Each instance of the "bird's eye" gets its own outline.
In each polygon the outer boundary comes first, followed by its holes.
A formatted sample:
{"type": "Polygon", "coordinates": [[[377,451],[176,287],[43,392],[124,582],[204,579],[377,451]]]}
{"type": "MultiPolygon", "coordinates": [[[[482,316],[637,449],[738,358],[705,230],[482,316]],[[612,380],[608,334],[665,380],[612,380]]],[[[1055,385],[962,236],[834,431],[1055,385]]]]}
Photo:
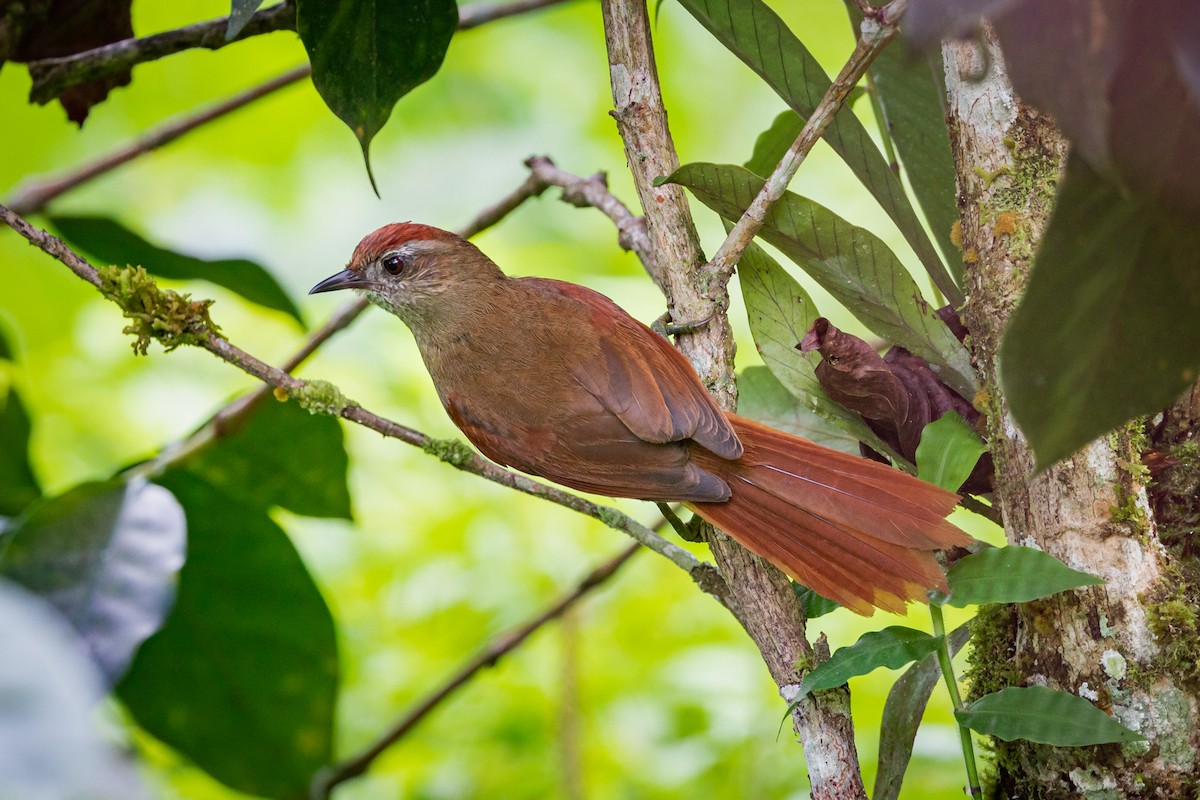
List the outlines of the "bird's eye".
{"type": "Polygon", "coordinates": [[[384,258],[381,263],[386,272],[392,275],[397,275],[404,269],[404,261],[399,255],[389,255],[384,258]]]}

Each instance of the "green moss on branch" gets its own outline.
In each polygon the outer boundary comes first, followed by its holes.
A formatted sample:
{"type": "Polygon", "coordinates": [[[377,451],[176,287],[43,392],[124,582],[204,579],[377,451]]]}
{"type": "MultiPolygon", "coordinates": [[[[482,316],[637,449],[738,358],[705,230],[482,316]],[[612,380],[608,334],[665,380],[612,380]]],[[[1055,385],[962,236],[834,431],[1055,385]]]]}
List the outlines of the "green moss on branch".
{"type": "Polygon", "coordinates": [[[189,295],[159,288],[154,279],[141,267],[108,266],[97,269],[101,280],[100,291],[104,296],[118,305],[131,323],[122,330],[135,338],[131,346],[135,353],[146,355],[151,341],[156,339],[167,352],[184,345],[201,345],[208,337],[220,335],[220,331],[209,315],[212,300],[193,301],[189,295]]]}

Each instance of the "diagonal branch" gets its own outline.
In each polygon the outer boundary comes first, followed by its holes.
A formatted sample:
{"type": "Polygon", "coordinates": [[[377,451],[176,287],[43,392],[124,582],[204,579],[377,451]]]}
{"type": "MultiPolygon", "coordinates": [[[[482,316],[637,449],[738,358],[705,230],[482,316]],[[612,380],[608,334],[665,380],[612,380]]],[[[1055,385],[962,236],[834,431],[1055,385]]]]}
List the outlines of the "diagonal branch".
{"type": "MultiPolygon", "coordinates": [[[[228,16],[141,38],[123,40],[77,54],[32,62],[27,66],[33,82],[30,93],[30,101],[44,104],[58,97],[65,90],[80,83],[98,79],[134,66],[193,48],[217,50],[231,43],[254,36],[282,30],[295,30],[295,8],[291,2],[284,2],[256,12],[238,35],[232,40],[226,39],[228,16]]],[[[518,0],[509,4],[466,6],[460,9],[459,30],[465,30],[499,19],[528,12],[559,3],[565,0],[518,0]]]]}
{"type": "MultiPolygon", "coordinates": [[[[203,320],[157,317],[142,304],[132,310],[121,286],[112,287],[101,272],[51,234],[36,228],[1,204],[0,219],[37,247],[61,262],[79,277],[99,289],[106,298],[122,305],[128,316],[140,317],[147,328],[157,331],[185,329],[170,339],[159,336],[172,347],[185,344],[201,347],[273,388],[277,398],[292,397],[310,412],[337,416],[421,449],[460,469],[513,489],[549,501],[594,518],[622,532],[681,567],[706,591],[721,599],[723,582],[715,568],[696,559],[690,552],[666,540],[623,513],[501,467],[480,456],[458,440],[437,440],[423,433],[377,415],[343,396],[336,386],[323,381],[303,381],[239,348],[220,335],[207,317],[205,303],[190,303],[205,310],[203,320]]],[[[141,304],[149,295],[157,307],[180,304],[187,299],[161,289],[141,270],[115,269],[136,285],[130,295],[141,304]]]]}
{"type": "Polygon", "coordinates": [[[440,704],[485,668],[494,666],[499,659],[519,646],[533,633],[548,623],[561,617],[588,593],[608,580],[640,549],[636,543],[595,568],[572,590],[562,596],[539,614],[518,627],[490,641],[484,648],[434,691],[421,700],[376,741],[357,754],[320,772],[314,777],[311,792],[312,800],[325,800],[336,786],[362,775],[382,753],[402,738],[440,704]]]}
{"type": "Polygon", "coordinates": [[[311,73],[309,65],[304,65],[184,118],[169,123],[134,141],[89,162],[60,177],[44,180],[20,192],[7,203],[15,213],[25,216],[41,212],[47,204],[61,195],[103,175],[143,154],[167,145],[193,130],[299,81],[311,73]]]}
{"type": "Polygon", "coordinates": [[[907,0],[894,0],[888,6],[878,9],[864,19],[861,33],[854,51],[817,106],[792,145],[782,158],[757,195],[732,229],[708,265],[712,275],[723,283],[728,282],[741,255],[762,227],[771,208],[783,195],[787,187],[808,154],[845,103],[849,95],[881,51],[898,33],[898,22],[907,4],[907,0]]]}

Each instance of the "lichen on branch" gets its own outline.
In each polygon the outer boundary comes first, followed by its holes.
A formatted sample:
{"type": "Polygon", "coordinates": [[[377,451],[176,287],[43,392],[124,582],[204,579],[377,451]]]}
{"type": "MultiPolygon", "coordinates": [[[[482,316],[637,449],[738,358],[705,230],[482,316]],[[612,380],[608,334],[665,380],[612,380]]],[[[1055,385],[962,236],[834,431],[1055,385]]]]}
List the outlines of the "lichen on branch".
{"type": "Polygon", "coordinates": [[[105,297],[118,305],[131,323],[122,330],[133,337],[132,348],[136,354],[146,355],[151,341],[156,339],[168,353],[183,345],[201,345],[206,338],[222,335],[208,313],[213,300],[192,300],[190,295],[160,288],[143,267],[122,267],[113,265],[96,269],[101,280],[100,291],[105,297]]]}

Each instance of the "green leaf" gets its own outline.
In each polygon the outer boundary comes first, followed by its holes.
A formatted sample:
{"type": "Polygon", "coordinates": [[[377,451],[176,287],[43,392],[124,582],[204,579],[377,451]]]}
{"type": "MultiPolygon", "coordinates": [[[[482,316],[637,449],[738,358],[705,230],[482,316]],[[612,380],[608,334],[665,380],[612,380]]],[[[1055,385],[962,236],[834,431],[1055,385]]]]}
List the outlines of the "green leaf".
{"type": "Polygon", "coordinates": [[[916,453],[919,478],[955,493],[967,479],[987,447],[972,427],[955,412],[950,411],[924,428],[916,453]]]}
{"type": "Polygon", "coordinates": [[[947,581],[951,591],[945,603],[959,608],[971,604],[1028,602],[1082,586],[1104,584],[1103,578],[1072,569],[1045,552],[1030,547],[1008,546],[1000,548],[988,548],[959,560],[947,571],[947,581]]]}
{"type": "Polygon", "coordinates": [[[753,366],[744,370],[738,377],[739,400],[738,407],[739,414],[760,421],[773,427],[811,440],[821,445],[856,455],[860,454],[858,439],[832,423],[813,409],[813,401],[806,402],[793,395],[765,366],[753,366]]]}
{"type": "Polygon", "coordinates": [[[1037,254],[1024,297],[1005,333],[1001,349],[1001,376],[1014,416],[1031,443],[1040,466],[1049,465],[1130,418],[1164,409],[1200,374],[1200,273],[1200,228],[1194,219],[1120,188],[1097,175],[1078,156],[1071,156],[1051,222],[1037,254]]]}
{"type": "Polygon", "coordinates": [[[0,515],[15,516],[40,496],[41,491],[28,457],[31,428],[29,417],[14,388],[10,387],[4,394],[0,394],[0,515]]]}
{"type": "Polygon", "coordinates": [[[0,559],[0,573],[40,595],[57,608],[74,627],[111,683],[123,675],[139,646],[162,625],[174,601],[176,578],[184,559],[186,528],[182,509],[168,490],[143,482],[114,482],[80,484],[63,495],[36,505],[6,530],[6,546],[0,559]]]}
{"type": "Polygon", "coordinates": [[[834,611],[842,607],[836,602],[824,597],[813,590],[800,584],[793,582],[792,586],[795,594],[800,600],[804,608],[806,619],[810,620],[818,618],[834,611]]]}
{"type": "Polygon", "coordinates": [[[757,137],[751,158],[743,165],[750,171],[764,179],[770,175],[803,129],[805,121],[799,114],[789,109],[782,112],[776,117],[769,128],[757,137]]]}
{"type": "MultiPolygon", "coordinates": [[[[884,707],[880,730],[878,766],[872,800],[896,800],[910,759],[917,731],[932,692],[942,677],[936,652],[927,655],[907,669],[893,685],[884,707]]],[[[948,635],[948,647],[952,658],[963,647],[970,637],[970,623],[965,623],[948,635]]]]}
{"type": "Polygon", "coordinates": [[[315,517],[352,518],[348,482],[348,462],[342,427],[335,417],[310,414],[292,400],[282,404],[267,397],[240,430],[230,430],[210,446],[185,461],[184,466],[224,492],[249,504],[262,507],[278,505],[298,514],[315,517]]]}
{"type": "Polygon", "coordinates": [[[230,13],[225,36],[226,41],[231,41],[239,35],[261,5],[264,0],[232,0],[230,13]]]}
{"type": "MultiPolygon", "coordinates": [[[[769,86],[802,117],[808,118],[832,83],[818,62],[778,16],[761,0],[680,0],[683,6],[723,44],[766,81],[769,86]]],[[[955,306],[961,303],[963,295],[951,278],[921,225],[898,177],[891,169],[862,124],[848,106],[843,106],[822,137],[846,163],[897,225],[940,290],[955,306]]]]}
{"type": "Polygon", "coordinates": [[[372,187],[376,188],[369,161],[369,145],[390,115],[395,102],[437,73],[460,18],[454,0],[297,0],[297,30],[311,59],[313,84],[330,109],[353,131],[360,143],[372,187]]]}
{"type": "MultiPolygon", "coordinates": [[[[952,274],[958,283],[962,283],[962,253],[951,241],[951,228],[959,219],[956,192],[956,176],[947,125],[943,62],[940,52],[936,47],[923,54],[914,53],[894,44],[883,49],[872,64],[870,72],[883,118],[881,122],[894,143],[912,191],[921,207],[952,274]]],[[[861,18],[850,5],[853,18],[861,18]]]]}
{"type": "Polygon", "coordinates": [[[869,632],[860,637],[856,643],[835,651],[830,659],[820,664],[808,672],[799,688],[799,695],[803,696],[808,693],[837,687],[847,682],[850,678],[866,674],[880,667],[896,669],[936,651],[942,639],[911,628],[900,626],[891,626],[880,631],[869,632]]]}
{"type": "Polygon", "coordinates": [[[979,733],[993,735],[1005,741],[1020,739],[1058,746],[1077,746],[1144,741],[1145,737],[1119,723],[1086,700],[1075,695],[1041,686],[1006,688],[979,698],[964,711],[954,712],[959,723],[979,733]]]}
{"type": "Polygon", "coordinates": [[[269,797],[305,797],[312,774],[331,760],[334,709],[339,669],[333,621],[328,608],[290,540],[262,509],[233,498],[185,471],[174,471],[162,478],[186,509],[190,534],[188,559],[182,571],[176,607],[164,627],[144,644],[117,692],[141,727],[178,750],[218,780],[242,792],[269,797]]]}
{"type": "Polygon", "coordinates": [[[285,313],[303,324],[299,309],[267,269],[255,262],[243,259],[206,260],[158,247],[112,219],[103,217],[67,216],[53,216],[47,219],[52,228],[73,247],[106,264],[143,266],[151,275],[172,280],[204,280],[234,292],[250,302],[285,313]]]}
{"type": "MultiPolygon", "coordinates": [[[[922,357],[941,372],[939,376],[963,397],[974,397],[976,383],[967,350],[922,297],[916,283],[885,243],[867,230],[852,225],[817,203],[787,191],[766,216],[760,236],[796,262],[872,331],[922,357]]],[[[688,187],[699,200],[726,219],[736,222],[761,188],[764,182],[746,169],[731,165],[693,163],[676,170],[668,180],[688,187]]]]}
{"type": "Polygon", "coordinates": [[[51,798],[99,800],[133,800],[147,796],[131,763],[124,759],[95,727],[95,707],[104,694],[103,680],[93,663],[85,656],[71,628],[47,603],[11,582],[0,580],[0,642],[4,642],[0,666],[0,795],[6,798],[51,798]]]}

